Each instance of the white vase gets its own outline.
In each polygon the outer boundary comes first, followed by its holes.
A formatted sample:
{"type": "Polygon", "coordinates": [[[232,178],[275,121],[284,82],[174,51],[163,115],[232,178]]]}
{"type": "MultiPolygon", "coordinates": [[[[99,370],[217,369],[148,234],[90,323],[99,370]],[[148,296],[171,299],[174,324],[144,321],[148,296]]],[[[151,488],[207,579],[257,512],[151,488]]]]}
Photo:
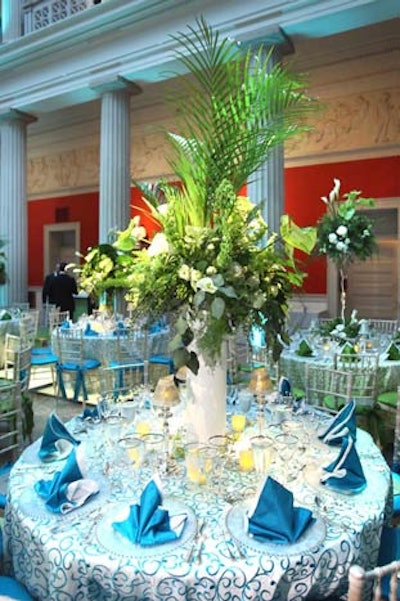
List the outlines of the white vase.
{"type": "Polygon", "coordinates": [[[196,376],[188,370],[187,381],[189,391],[186,408],[186,436],[188,441],[197,441],[206,443],[210,436],[226,434],[226,413],[227,373],[226,351],[221,353],[220,361],[213,367],[207,365],[202,355],[198,355],[200,365],[198,373],[196,376]]]}

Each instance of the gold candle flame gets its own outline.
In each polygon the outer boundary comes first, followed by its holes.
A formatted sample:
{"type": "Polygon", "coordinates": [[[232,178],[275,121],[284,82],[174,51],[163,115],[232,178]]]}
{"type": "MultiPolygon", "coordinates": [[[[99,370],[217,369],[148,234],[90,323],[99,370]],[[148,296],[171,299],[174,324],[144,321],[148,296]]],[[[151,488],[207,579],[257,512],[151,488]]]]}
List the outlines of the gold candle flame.
{"type": "Polygon", "coordinates": [[[254,393],[257,394],[265,393],[269,391],[273,388],[272,383],[268,375],[267,371],[265,367],[261,367],[253,370],[249,384],[249,390],[254,393]]]}

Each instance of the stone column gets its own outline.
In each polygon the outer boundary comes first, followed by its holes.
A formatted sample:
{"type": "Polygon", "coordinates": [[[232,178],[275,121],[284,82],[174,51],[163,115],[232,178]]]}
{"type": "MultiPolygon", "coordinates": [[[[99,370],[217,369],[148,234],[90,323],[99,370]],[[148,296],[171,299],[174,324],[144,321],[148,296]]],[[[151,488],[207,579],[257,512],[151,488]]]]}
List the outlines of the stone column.
{"type": "MultiPolygon", "coordinates": [[[[279,232],[281,215],[284,213],[284,148],[282,144],[273,148],[266,162],[257,170],[252,175],[247,185],[247,192],[251,201],[260,206],[263,218],[272,232],[279,232]]],[[[282,55],[282,51],[279,46],[274,46],[274,49],[270,56],[270,63],[271,67],[281,60],[282,55]]],[[[268,48],[264,51],[267,55],[268,48]]]]}
{"type": "Polygon", "coordinates": [[[27,169],[27,125],[36,119],[31,116],[16,110],[11,110],[5,114],[0,115],[0,236],[5,242],[7,281],[6,285],[1,287],[0,304],[10,305],[16,302],[28,302],[28,295],[27,212],[27,185],[26,181],[27,169]]]}
{"type": "Polygon", "coordinates": [[[130,96],[141,92],[139,87],[121,77],[114,81],[94,83],[92,87],[101,94],[100,166],[99,230],[99,242],[103,243],[110,240],[110,232],[127,228],[130,216],[130,188],[131,184],[130,161],[130,96]]]}
{"type": "Polygon", "coordinates": [[[21,0],[2,0],[1,5],[1,18],[2,40],[5,43],[15,40],[21,36],[22,4],[21,0]]]}

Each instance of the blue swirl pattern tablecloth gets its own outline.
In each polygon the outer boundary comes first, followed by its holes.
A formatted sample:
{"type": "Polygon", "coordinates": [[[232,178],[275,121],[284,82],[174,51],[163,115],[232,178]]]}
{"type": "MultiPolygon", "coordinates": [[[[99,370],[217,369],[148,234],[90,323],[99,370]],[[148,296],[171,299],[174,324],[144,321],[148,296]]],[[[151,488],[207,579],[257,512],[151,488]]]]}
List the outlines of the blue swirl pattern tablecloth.
{"type": "MultiPolygon", "coordinates": [[[[232,511],[232,504],[208,488],[187,484],[183,471],[163,477],[164,493],[191,508],[198,520],[206,519],[204,545],[201,564],[186,561],[191,540],[169,547],[166,554],[156,548],[153,554],[118,540],[113,533],[107,532],[107,516],[116,516],[122,505],[136,502],[150,474],[143,473],[140,482],[131,471],[121,472],[121,463],[114,457],[112,462],[107,460],[108,448],[99,429],[94,429],[82,435],[82,444],[86,446],[88,473],[100,483],[101,492],[93,501],[66,516],[54,515],[47,511],[33,491],[33,485],[39,478],[50,477],[60,467],[60,463],[41,465],[36,453],[39,441],[26,450],[11,472],[10,483],[10,497],[5,516],[6,568],[25,584],[32,595],[44,601],[133,601],[158,600],[179,601],[287,599],[291,601],[337,596],[347,590],[346,575],[351,564],[358,563],[368,568],[373,566],[377,557],[381,527],[388,515],[391,488],[390,470],[368,433],[359,431],[357,447],[368,482],[367,489],[358,495],[348,496],[323,490],[318,483],[318,469],[332,458],[337,451],[317,441],[292,460],[292,469],[286,472],[281,464],[275,464],[275,475],[292,490],[297,503],[315,509],[315,495],[321,499],[323,530],[307,544],[290,546],[267,545],[265,554],[251,545],[244,548],[244,558],[239,557],[230,532],[225,528],[227,515],[232,511]]],[[[255,474],[237,471],[231,467],[222,492],[231,492],[234,496],[233,503],[253,498],[257,479],[255,474]]]]}

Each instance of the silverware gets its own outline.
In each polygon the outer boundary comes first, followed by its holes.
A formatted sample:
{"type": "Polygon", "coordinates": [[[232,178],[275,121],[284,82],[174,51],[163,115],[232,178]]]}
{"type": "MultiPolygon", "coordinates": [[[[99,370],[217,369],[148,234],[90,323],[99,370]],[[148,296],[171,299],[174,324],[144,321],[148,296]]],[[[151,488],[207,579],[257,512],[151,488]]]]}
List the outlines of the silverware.
{"type": "Polygon", "coordinates": [[[205,520],[202,525],[202,528],[199,535],[197,549],[196,560],[196,564],[200,566],[202,559],[202,553],[206,536],[204,532],[205,520]]]}
{"type": "Polygon", "coordinates": [[[227,538],[225,530],[222,528],[221,530],[225,545],[231,558],[231,559],[236,560],[237,558],[235,554],[232,550],[230,545],[231,541],[234,545],[234,542],[227,538]]]}
{"type": "Polygon", "coordinates": [[[187,554],[185,559],[187,563],[190,563],[192,559],[194,551],[202,533],[203,529],[205,525],[205,520],[201,519],[198,523],[196,532],[192,542],[192,544],[187,554]]]}

